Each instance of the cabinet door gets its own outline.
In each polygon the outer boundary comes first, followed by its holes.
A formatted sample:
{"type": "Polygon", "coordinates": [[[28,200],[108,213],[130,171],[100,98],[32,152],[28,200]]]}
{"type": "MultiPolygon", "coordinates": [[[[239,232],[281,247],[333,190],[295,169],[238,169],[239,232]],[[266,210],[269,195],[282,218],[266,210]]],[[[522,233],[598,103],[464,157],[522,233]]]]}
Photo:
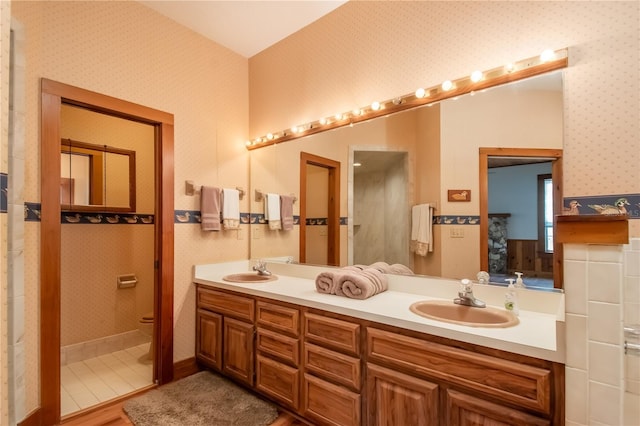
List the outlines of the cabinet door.
{"type": "Polygon", "coordinates": [[[429,426],[438,425],[439,388],[436,384],[374,365],[367,364],[367,401],[368,425],[377,426],[394,426],[398,425],[429,426]]]}
{"type": "Polygon", "coordinates": [[[451,426],[481,425],[486,426],[519,426],[523,425],[532,426],[542,426],[552,424],[549,420],[537,417],[512,408],[477,398],[454,390],[448,389],[446,393],[446,420],[442,423],[451,426]]]}
{"type": "Polygon", "coordinates": [[[299,369],[288,366],[279,362],[257,354],[256,361],[256,389],[257,389],[271,396],[279,401],[296,410],[299,408],[300,390],[300,374],[299,369]]]}
{"type": "Polygon", "coordinates": [[[254,325],[230,318],[224,316],[223,327],[223,337],[224,343],[223,372],[251,386],[253,385],[254,362],[254,325]]]}
{"type": "Polygon", "coordinates": [[[355,393],[344,388],[330,383],[308,374],[304,374],[303,379],[302,406],[302,414],[316,425],[341,426],[359,426],[361,423],[361,398],[360,394],[355,393]]]}
{"type": "Polygon", "coordinates": [[[206,365],[219,371],[222,370],[222,316],[218,314],[204,310],[198,308],[196,318],[196,356],[199,361],[206,365]]]}

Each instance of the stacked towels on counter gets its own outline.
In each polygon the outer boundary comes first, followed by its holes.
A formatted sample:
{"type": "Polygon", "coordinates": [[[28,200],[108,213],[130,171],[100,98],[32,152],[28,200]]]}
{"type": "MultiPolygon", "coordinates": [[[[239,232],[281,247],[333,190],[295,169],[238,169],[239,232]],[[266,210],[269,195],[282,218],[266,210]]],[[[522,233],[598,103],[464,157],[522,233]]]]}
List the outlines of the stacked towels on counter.
{"type": "Polygon", "coordinates": [[[390,265],[384,262],[377,262],[369,266],[363,265],[355,265],[322,272],[315,279],[316,289],[319,293],[332,294],[357,299],[366,299],[388,289],[387,273],[398,273],[412,275],[413,273],[409,268],[403,265],[399,264],[390,265]]]}

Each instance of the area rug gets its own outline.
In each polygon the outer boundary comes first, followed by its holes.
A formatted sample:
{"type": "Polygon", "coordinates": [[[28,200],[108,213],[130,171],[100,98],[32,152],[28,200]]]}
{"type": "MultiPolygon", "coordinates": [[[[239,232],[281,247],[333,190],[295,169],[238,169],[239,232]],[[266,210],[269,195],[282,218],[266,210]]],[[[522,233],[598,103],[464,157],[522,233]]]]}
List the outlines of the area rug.
{"type": "Polygon", "coordinates": [[[126,402],[123,408],[135,426],[225,426],[229,425],[248,426],[260,426],[272,424],[278,415],[275,405],[263,400],[227,379],[208,371],[204,371],[157,388],[126,402]]]}

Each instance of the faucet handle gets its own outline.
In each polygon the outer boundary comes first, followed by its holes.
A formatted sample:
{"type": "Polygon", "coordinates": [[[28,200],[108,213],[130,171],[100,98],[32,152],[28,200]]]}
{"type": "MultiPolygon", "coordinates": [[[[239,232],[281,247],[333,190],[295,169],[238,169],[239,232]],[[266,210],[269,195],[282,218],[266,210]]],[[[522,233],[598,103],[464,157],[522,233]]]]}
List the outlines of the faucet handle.
{"type": "Polygon", "coordinates": [[[465,278],[460,281],[460,288],[461,292],[465,293],[469,293],[472,292],[472,288],[473,284],[471,280],[465,278]]]}

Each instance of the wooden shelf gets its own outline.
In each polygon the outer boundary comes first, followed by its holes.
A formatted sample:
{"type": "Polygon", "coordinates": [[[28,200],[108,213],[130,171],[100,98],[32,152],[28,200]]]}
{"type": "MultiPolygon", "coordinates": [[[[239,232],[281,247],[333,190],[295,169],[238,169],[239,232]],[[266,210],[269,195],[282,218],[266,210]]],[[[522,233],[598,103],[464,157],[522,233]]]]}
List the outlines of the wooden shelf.
{"type": "Polygon", "coordinates": [[[555,217],[555,240],[560,243],[597,244],[629,244],[628,217],[625,215],[560,215],[555,217]]]}

